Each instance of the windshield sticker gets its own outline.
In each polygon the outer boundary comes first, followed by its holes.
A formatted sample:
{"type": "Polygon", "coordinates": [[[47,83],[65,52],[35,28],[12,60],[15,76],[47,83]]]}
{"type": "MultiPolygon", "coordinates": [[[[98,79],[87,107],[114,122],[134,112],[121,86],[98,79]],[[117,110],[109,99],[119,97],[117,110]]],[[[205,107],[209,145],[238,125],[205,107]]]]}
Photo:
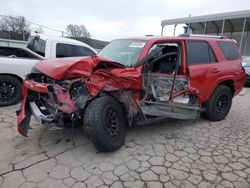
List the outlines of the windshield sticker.
{"type": "Polygon", "coordinates": [[[145,43],[143,42],[135,42],[137,43],[132,43],[131,42],[130,47],[136,48],[140,48],[144,47],[145,43]]]}

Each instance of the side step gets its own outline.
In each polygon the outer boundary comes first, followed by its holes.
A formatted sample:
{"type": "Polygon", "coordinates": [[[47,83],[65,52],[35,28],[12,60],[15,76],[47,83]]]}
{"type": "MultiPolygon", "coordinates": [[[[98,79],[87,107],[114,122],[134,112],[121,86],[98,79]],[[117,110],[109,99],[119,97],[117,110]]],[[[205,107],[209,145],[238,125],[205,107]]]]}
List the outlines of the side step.
{"type": "Polygon", "coordinates": [[[200,117],[200,112],[203,110],[198,107],[194,106],[179,105],[175,105],[156,103],[151,103],[149,104],[145,104],[141,106],[142,112],[146,115],[155,116],[172,118],[179,119],[196,119],[200,117]]]}

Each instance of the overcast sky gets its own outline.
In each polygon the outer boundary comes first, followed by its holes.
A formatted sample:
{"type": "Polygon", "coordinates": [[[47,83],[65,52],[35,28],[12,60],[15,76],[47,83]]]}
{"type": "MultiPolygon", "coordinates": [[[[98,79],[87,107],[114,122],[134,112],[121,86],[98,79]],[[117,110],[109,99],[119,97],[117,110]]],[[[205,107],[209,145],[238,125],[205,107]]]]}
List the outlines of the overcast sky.
{"type": "MultiPolygon", "coordinates": [[[[175,18],[186,17],[190,14],[193,16],[241,10],[250,10],[250,0],[229,0],[225,1],[211,0],[104,0],[100,1],[96,0],[39,0],[0,0],[0,14],[3,15],[23,16],[28,20],[43,25],[63,31],[68,24],[84,24],[91,34],[93,38],[108,41],[117,38],[132,36],[139,36],[149,34],[160,35],[161,27],[161,20],[175,18]]],[[[44,29],[45,34],[54,35],[61,35],[57,33],[44,29]]],[[[166,34],[172,33],[172,28],[167,28],[166,34]]]]}

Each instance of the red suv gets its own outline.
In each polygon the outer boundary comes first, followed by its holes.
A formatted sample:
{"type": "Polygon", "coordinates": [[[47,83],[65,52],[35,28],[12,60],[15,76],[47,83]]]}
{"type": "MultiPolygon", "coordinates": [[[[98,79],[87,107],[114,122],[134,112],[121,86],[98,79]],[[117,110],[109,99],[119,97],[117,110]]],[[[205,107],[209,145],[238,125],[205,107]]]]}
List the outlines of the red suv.
{"type": "Polygon", "coordinates": [[[242,59],[233,40],[226,39],[198,37],[143,37],[115,40],[108,45],[96,56],[45,60],[36,65],[23,84],[23,101],[18,116],[18,130],[21,135],[27,136],[29,121],[32,114],[40,123],[61,122],[70,119],[73,127],[78,122],[83,125],[88,136],[98,150],[105,152],[116,150],[123,145],[125,138],[125,127],[133,125],[138,121],[143,121],[159,117],[164,117],[180,119],[198,119],[201,113],[205,113],[206,117],[214,122],[224,119],[229,112],[232,102],[232,98],[242,90],[245,80],[245,75],[241,65],[242,59]]]}

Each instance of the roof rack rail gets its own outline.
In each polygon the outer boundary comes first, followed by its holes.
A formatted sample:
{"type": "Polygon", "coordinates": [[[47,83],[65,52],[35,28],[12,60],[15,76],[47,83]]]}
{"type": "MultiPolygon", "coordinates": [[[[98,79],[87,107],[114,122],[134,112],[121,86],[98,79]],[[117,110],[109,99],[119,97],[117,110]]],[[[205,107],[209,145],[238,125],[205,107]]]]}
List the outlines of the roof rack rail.
{"type": "Polygon", "coordinates": [[[209,35],[195,34],[180,34],[179,37],[196,37],[211,38],[223,39],[228,38],[226,36],[214,35],[209,35]]]}

